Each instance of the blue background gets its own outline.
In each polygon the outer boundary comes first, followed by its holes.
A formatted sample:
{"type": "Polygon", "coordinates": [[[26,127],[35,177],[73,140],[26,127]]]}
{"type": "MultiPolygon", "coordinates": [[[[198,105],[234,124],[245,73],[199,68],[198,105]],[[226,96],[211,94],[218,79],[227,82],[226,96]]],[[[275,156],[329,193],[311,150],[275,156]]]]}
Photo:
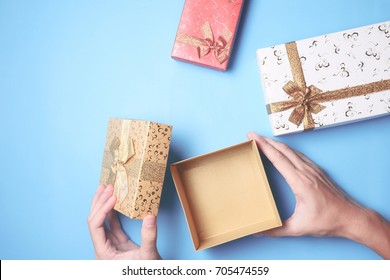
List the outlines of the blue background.
{"type": "MultiPolygon", "coordinates": [[[[94,259],[94,253],[86,222],[91,200],[98,185],[108,117],[151,120],[174,125],[169,163],[246,141],[246,132],[254,131],[271,137],[271,130],[266,113],[255,53],[259,48],[389,20],[390,0],[328,0],[324,1],[306,0],[247,0],[244,7],[229,67],[225,73],[173,60],[170,56],[184,1],[180,0],[106,1],[0,0],[0,58],[1,130],[0,155],[1,159],[0,202],[0,259],[94,259]]],[[[358,201],[389,219],[390,116],[363,122],[277,138],[305,154],[322,167],[336,183],[358,201]]],[[[378,255],[362,245],[340,238],[288,237],[284,238],[246,237],[205,251],[195,252],[171,176],[167,170],[158,220],[159,233],[158,244],[161,255],[167,259],[379,259],[378,255]]],[[[266,170],[283,220],[291,215],[295,205],[295,200],[288,186],[278,172],[266,161],[266,170]]],[[[140,222],[120,216],[124,229],[137,243],[140,239],[140,222]]]]}

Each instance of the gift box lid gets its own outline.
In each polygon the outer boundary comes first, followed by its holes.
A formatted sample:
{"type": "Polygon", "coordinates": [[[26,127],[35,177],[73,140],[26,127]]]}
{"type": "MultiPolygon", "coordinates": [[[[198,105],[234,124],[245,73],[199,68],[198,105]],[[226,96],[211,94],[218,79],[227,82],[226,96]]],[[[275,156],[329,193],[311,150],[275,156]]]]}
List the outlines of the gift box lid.
{"type": "Polygon", "coordinates": [[[187,221],[195,249],[200,250],[214,246],[248,235],[276,227],[281,226],[281,221],[272,195],[258,150],[254,141],[249,141],[214,152],[175,163],[170,166],[173,178],[187,221]]]}
{"type": "Polygon", "coordinates": [[[375,24],[296,41],[257,50],[257,59],[260,70],[266,103],[274,135],[280,135],[333,126],[373,118],[390,114],[390,21],[375,24]]]}
{"type": "Polygon", "coordinates": [[[213,1],[205,0],[186,0],[184,5],[171,55],[172,58],[188,62],[194,64],[223,71],[226,71],[229,62],[243,4],[244,0],[217,0],[213,1]]]}
{"type": "Polygon", "coordinates": [[[100,182],[104,184],[112,184],[114,187],[114,193],[117,199],[114,209],[130,218],[138,219],[142,219],[148,214],[157,215],[159,206],[169,150],[172,127],[164,124],[149,121],[139,120],[133,120],[110,118],[107,131],[106,140],[101,171],[100,182]]]}

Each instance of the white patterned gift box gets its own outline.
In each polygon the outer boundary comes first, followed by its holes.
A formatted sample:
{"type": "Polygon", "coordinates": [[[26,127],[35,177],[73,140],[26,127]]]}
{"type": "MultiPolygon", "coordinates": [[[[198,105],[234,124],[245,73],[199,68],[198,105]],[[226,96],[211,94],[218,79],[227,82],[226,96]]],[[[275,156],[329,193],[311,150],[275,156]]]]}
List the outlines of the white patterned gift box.
{"type": "Polygon", "coordinates": [[[260,69],[267,108],[274,136],[343,124],[390,114],[390,21],[298,41],[257,50],[257,59],[260,69]]]}

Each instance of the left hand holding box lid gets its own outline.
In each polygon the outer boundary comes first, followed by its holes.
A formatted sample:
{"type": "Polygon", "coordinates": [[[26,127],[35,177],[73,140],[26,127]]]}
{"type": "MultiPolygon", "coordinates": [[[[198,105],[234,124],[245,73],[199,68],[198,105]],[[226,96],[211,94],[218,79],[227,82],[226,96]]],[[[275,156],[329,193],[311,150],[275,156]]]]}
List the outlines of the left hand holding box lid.
{"type": "Polygon", "coordinates": [[[114,193],[117,199],[114,209],[131,218],[141,219],[148,214],[157,215],[163,184],[168,156],[172,127],[170,126],[149,121],[118,119],[110,119],[107,132],[100,181],[104,185],[112,184],[114,187],[114,193]]]}
{"type": "Polygon", "coordinates": [[[90,214],[88,218],[88,225],[95,250],[96,259],[139,260],[156,260],[161,259],[156,246],[157,234],[157,230],[156,217],[150,214],[145,217],[143,221],[141,230],[142,242],[141,246],[139,246],[129,239],[129,238],[123,231],[116,212],[113,209],[116,202],[116,197],[114,194],[114,189],[112,185],[107,185],[100,184],[92,200],[90,214]]]}

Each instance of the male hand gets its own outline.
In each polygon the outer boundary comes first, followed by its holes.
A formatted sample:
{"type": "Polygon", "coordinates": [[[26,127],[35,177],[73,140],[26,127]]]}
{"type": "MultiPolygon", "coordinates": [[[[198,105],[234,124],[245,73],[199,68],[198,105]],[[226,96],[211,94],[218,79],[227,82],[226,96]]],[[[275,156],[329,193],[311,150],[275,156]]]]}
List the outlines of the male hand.
{"type": "Polygon", "coordinates": [[[385,258],[390,258],[390,224],[377,213],[360,205],[336,187],[322,170],[304,155],[292,149],[285,144],[256,134],[252,132],[248,134],[248,138],[256,141],[258,147],[285,179],[291,188],[296,198],[296,203],[295,210],[292,216],[285,221],[282,227],[277,228],[260,233],[275,237],[282,236],[300,236],[304,235],[323,236],[334,236],[345,237],[361,243],[369,247],[385,258]]]}
{"type": "Polygon", "coordinates": [[[116,198],[114,194],[114,189],[112,185],[106,185],[101,184],[98,188],[92,201],[90,212],[88,219],[88,226],[94,246],[97,259],[117,259],[140,260],[156,260],[161,258],[156,247],[157,233],[156,217],[152,215],[146,216],[143,220],[141,234],[143,243],[139,246],[130,240],[127,235],[123,231],[116,212],[113,209],[116,202],[116,198]]]}

